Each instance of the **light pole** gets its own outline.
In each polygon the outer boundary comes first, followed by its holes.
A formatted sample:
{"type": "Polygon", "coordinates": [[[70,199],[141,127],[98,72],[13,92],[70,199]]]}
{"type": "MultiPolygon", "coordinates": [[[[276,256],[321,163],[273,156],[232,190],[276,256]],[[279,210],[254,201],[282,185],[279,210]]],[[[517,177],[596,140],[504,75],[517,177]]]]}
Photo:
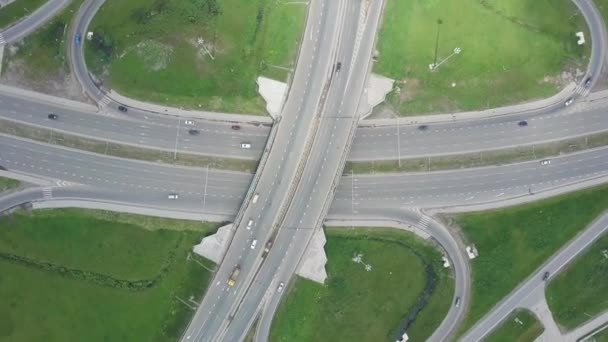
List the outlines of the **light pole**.
{"type": "Polygon", "coordinates": [[[444,63],[449,59],[455,55],[459,55],[462,50],[460,47],[456,47],[455,49],[454,47],[453,53],[448,56],[437,64],[434,63],[429,65],[429,69],[432,71],[435,71],[438,67],[444,63]]]}

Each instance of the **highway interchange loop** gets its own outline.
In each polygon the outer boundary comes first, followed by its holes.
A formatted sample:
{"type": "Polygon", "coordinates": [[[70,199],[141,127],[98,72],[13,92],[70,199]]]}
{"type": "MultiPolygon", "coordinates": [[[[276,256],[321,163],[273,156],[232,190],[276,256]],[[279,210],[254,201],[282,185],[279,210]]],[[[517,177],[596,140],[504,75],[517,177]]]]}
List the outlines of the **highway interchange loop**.
{"type": "MultiPolygon", "coordinates": [[[[52,191],[32,188],[0,198],[0,211],[25,203],[55,202],[59,205],[101,207],[175,217],[218,220],[234,219],[245,198],[253,176],[245,173],[173,166],[116,158],[40,143],[0,134],[0,165],[9,170],[1,174],[37,182],[52,191]],[[170,192],[179,192],[179,201],[169,201],[165,195],[170,192]]],[[[550,167],[544,167],[535,161],[500,166],[438,172],[383,175],[345,176],[340,180],[329,215],[335,217],[373,218],[416,224],[427,223],[426,228],[453,261],[456,280],[455,294],[468,301],[470,282],[468,265],[457,242],[434,221],[421,221],[421,214],[407,208],[428,208],[460,210],[508,205],[603,182],[608,174],[608,147],[553,158],[550,167]]],[[[105,90],[99,89],[88,75],[81,46],[70,39],[68,49],[72,69],[86,92],[102,109],[38,100],[25,93],[0,92],[1,118],[22,123],[119,143],[163,150],[255,160],[260,159],[271,129],[263,118],[243,123],[240,131],[230,129],[235,117],[214,113],[196,119],[196,124],[203,134],[195,139],[178,133],[181,117],[157,114],[131,107],[128,115],[116,114],[115,109],[122,104],[111,99],[105,90]],[[50,112],[62,113],[59,121],[48,121],[45,115],[50,112]],[[252,150],[238,149],[238,143],[252,141],[252,150]]],[[[598,105],[584,105],[588,90],[582,83],[572,92],[550,104],[532,111],[484,118],[433,123],[428,130],[420,131],[417,124],[391,125],[379,127],[361,127],[357,129],[349,159],[363,161],[457,154],[535,144],[607,131],[608,121],[603,113],[608,106],[600,100],[598,105]],[[563,109],[563,101],[569,96],[580,96],[579,107],[563,109]],[[530,124],[523,129],[516,124],[526,119],[530,124]],[[396,144],[397,139],[403,139],[407,144],[396,144]]],[[[604,65],[606,36],[604,23],[591,1],[577,0],[576,4],[583,14],[591,31],[592,53],[586,75],[596,82],[604,65]]],[[[7,43],[22,39],[69,4],[70,0],[51,0],[26,19],[1,33],[7,43]]],[[[73,34],[83,34],[104,0],[85,1],[76,17],[73,34]]],[[[431,340],[441,340],[452,333],[464,310],[452,308],[431,340]]],[[[262,326],[269,326],[280,297],[276,297],[263,312],[262,326]]]]}

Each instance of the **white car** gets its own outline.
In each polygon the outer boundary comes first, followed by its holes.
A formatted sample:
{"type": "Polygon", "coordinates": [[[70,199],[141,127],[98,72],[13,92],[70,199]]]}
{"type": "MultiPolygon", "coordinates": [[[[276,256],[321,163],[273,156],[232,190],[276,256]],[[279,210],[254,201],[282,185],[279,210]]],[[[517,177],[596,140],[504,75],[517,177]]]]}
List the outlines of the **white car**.
{"type": "Polygon", "coordinates": [[[540,163],[541,166],[546,166],[550,164],[552,162],[548,159],[544,160],[541,160],[540,163]]]}
{"type": "Polygon", "coordinates": [[[257,244],[257,240],[253,240],[251,245],[251,249],[255,249],[255,248],[257,244]]]}
{"type": "Polygon", "coordinates": [[[566,100],[564,104],[566,106],[568,106],[572,104],[574,100],[573,98],[570,98],[566,100]]]}
{"type": "Polygon", "coordinates": [[[185,120],[184,124],[185,123],[187,125],[193,125],[194,123],[194,121],[192,120],[185,120]]]}
{"type": "Polygon", "coordinates": [[[242,144],[240,145],[242,149],[249,149],[251,148],[251,144],[246,142],[242,142],[244,143],[240,143],[242,144]]]}
{"type": "Polygon", "coordinates": [[[248,223],[247,224],[246,229],[249,230],[252,228],[253,223],[253,219],[249,219],[248,223]]]}
{"type": "Polygon", "coordinates": [[[280,293],[282,292],[284,287],[284,283],[282,282],[280,282],[277,288],[277,292],[280,293]]]}
{"type": "Polygon", "coordinates": [[[257,193],[255,193],[252,199],[252,203],[254,204],[257,203],[257,202],[259,198],[259,194],[257,193]]]}
{"type": "Polygon", "coordinates": [[[179,198],[178,194],[176,193],[171,193],[168,195],[168,199],[175,200],[179,198]]]}

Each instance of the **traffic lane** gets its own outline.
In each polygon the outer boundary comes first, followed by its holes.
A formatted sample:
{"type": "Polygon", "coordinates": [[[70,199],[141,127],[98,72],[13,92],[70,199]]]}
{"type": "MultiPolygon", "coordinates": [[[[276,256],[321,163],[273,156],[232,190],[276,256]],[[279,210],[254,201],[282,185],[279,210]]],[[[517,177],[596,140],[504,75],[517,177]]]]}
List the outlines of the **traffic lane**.
{"type": "Polygon", "coordinates": [[[512,292],[499,303],[485,316],[464,335],[462,341],[479,341],[490,332],[516,308],[522,306],[527,298],[532,294],[537,294],[537,289],[545,286],[547,282],[542,280],[545,272],[549,272],[550,276],[549,279],[553,277],[572,260],[589,246],[608,230],[608,215],[603,215],[597,219],[586,229],[555,254],[523,282],[512,292]]]}
{"type": "Polygon", "coordinates": [[[392,160],[400,158],[406,158],[465,153],[542,143],[542,142],[559,140],[608,130],[608,117],[604,115],[605,109],[595,109],[581,112],[576,112],[561,110],[553,113],[531,117],[511,117],[492,120],[465,121],[461,122],[434,124],[428,124],[424,130],[410,125],[375,127],[358,127],[349,161],[374,160],[392,160]],[[526,121],[527,126],[519,126],[520,121],[526,121]],[[400,142],[396,140],[399,132],[400,142]]]}
{"type": "MultiPolygon", "coordinates": [[[[288,192],[290,184],[289,180],[293,177],[297,164],[296,156],[301,154],[311,121],[310,115],[314,115],[326,73],[333,38],[326,28],[328,24],[329,12],[336,11],[336,2],[312,2],[309,19],[293,84],[283,112],[284,116],[279,124],[277,135],[264,169],[264,173],[259,180],[256,190],[260,195],[259,201],[268,205],[268,209],[263,211],[260,229],[261,234],[268,233],[284,197],[288,192]],[[321,28],[324,34],[320,36],[321,28]]],[[[216,315],[213,322],[206,321],[204,315],[197,312],[186,333],[196,339],[212,340],[225,320],[225,315],[216,315]]],[[[211,300],[206,298],[215,298],[217,290],[211,289],[201,304],[199,312],[210,312],[211,300]]],[[[221,264],[216,279],[227,279],[232,269],[221,264]]],[[[257,215],[258,205],[245,208],[245,217],[257,215]]],[[[245,279],[249,277],[251,270],[243,269],[240,282],[246,283],[245,279]]],[[[235,249],[232,245],[227,252],[227,259],[234,258],[235,249]]],[[[240,241],[239,236],[244,229],[239,228],[233,241],[240,241]]]]}
{"type": "Polygon", "coordinates": [[[99,140],[136,145],[151,148],[174,151],[183,151],[208,155],[229,155],[236,158],[259,159],[265,144],[269,129],[266,125],[244,124],[233,124],[213,121],[179,118],[168,119],[150,115],[143,121],[134,119],[127,115],[110,116],[77,111],[7,96],[2,96],[0,102],[3,107],[1,117],[32,125],[36,125],[99,140]],[[251,144],[251,149],[244,149],[239,145],[245,141],[251,144]],[[58,116],[56,120],[52,120],[47,117],[52,113],[58,116]],[[195,134],[189,134],[192,129],[196,130],[195,134]]]}
{"type": "MultiPolygon", "coordinates": [[[[75,24],[72,37],[68,37],[69,56],[72,70],[83,89],[92,100],[98,104],[106,96],[94,83],[89,74],[87,69],[83,51],[84,38],[88,26],[92,20],[94,15],[106,0],[85,0],[79,9],[74,20],[75,24]],[[81,36],[80,42],[76,43],[76,34],[81,36]]],[[[70,34],[73,32],[70,29],[70,34]]]]}
{"type": "Polygon", "coordinates": [[[34,199],[42,198],[43,196],[41,188],[29,188],[24,190],[11,193],[0,196],[0,214],[18,205],[24,204],[30,202],[34,199]]]}

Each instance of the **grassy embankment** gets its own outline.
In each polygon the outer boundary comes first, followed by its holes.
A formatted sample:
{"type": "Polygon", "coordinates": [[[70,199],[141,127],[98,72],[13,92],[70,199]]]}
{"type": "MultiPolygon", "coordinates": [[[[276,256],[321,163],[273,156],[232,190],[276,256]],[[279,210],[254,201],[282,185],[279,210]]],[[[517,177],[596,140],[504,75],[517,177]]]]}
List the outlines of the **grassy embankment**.
{"type": "Polygon", "coordinates": [[[328,279],[325,286],[298,277],[280,307],[271,330],[270,341],[372,341],[389,340],[395,337],[399,326],[405,321],[415,318],[406,331],[412,339],[422,341],[428,338],[444,317],[452,302],[454,281],[448,271],[441,266],[440,253],[431,246],[408,233],[384,229],[364,229],[352,231],[341,228],[326,229],[327,242],[325,249],[328,259],[327,269],[328,279]],[[355,254],[362,254],[362,263],[353,262],[355,254]],[[371,265],[371,271],[366,271],[365,264],[371,265]],[[423,297],[425,292],[431,297],[423,297]]]}
{"type": "Polygon", "coordinates": [[[378,73],[395,79],[400,91],[392,92],[388,99],[389,107],[402,115],[421,113],[448,112],[491,108],[549,96],[555,93],[568,81],[561,78],[560,74],[565,71],[574,76],[575,69],[585,70],[591,44],[581,47],[576,44],[575,32],[587,30],[583,17],[570,0],[521,0],[501,1],[497,0],[415,1],[404,1],[392,0],[387,3],[379,41],[379,59],[374,71],[378,73]],[[461,49],[460,53],[453,56],[432,73],[428,64],[437,63],[452,54],[456,47],[461,49]]]}
{"type": "Polygon", "coordinates": [[[257,94],[255,79],[259,76],[267,76],[283,81],[288,77],[285,68],[293,68],[307,7],[301,3],[286,3],[273,0],[207,0],[196,3],[188,0],[160,1],[136,0],[130,1],[108,0],[99,11],[90,26],[95,33],[93,40],[85,45],[87,62],[92,71],[104,78],[106,85],[123,94],[151,102],[220,111],[248,113],[264,113],[263,101],[257,94]]]}
{"type": "Polygon", "coordinates": [[[195,305],[190,300],[199,301],[211,276],[207,268],[214,268],[211,263],[190,253],[191,247],[215,229],[215,225],[196,222],[163,219],[98,211],[69,209],[71,210],[43,210],[30,213],[19,212],[0,220],[0,298],[5,298],[0,303],[0,340],[19,341],[158,341],[177,340],[194,311],[195,305]]]}

